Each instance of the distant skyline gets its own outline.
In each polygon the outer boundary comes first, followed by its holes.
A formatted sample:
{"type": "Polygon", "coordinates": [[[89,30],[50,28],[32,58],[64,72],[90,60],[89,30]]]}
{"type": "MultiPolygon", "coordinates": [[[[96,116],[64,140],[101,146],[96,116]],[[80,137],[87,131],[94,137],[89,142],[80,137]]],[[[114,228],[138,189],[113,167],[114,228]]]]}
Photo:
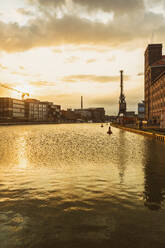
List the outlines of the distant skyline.
{"type": "MultiPolygon", "coordinates": [[[[128,110],[137,110],[137,103],[144,99],[144,79],[143,74],[144,68],[144,51],[149,43],[161,43],[165,46],[165,36],[164,32],[165,26],[165,2],[160,0],[60,0],[6,0],[0,2],[0,81],[10,86],[20,90],[30,92],[30,97],[42,100],[49,100],[61,105],[64,108],[79,108],[81,103],[81,94],[84,98],[84,107],[104,107],[108,114],[117,114],[120,88],[120,70],[124,70],[124,91],[126,98],[128,110]]],[[[11,91],[0,87],[0,96],[20,97],[17,93],[11,91]]]]}

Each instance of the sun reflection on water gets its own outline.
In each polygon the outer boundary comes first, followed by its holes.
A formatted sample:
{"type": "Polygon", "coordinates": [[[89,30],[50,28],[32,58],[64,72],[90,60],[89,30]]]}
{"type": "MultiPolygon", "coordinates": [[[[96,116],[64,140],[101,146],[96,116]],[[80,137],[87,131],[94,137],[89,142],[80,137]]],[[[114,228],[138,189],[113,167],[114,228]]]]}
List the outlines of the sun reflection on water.
{"type": "Polygon", "coordinates": [[[17,143],[19,144],[17,152],[18,152],[18,168],[21,169],[25,169],[27,168],[28,160],[27,162],[26,147],[26,143],[25,136],[21,136],[18,140],[17,143]]]}

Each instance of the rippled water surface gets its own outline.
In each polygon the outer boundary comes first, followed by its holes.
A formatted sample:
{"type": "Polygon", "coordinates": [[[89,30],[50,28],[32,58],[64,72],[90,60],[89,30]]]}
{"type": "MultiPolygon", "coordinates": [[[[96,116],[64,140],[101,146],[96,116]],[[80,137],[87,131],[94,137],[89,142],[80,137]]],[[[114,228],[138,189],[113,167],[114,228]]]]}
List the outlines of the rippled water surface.
{"type": "Polygon", "coordinates": [[[0,248],[57,248],[65,247],[80,248],[84,247],[141,248],[165,248],[165,204],[164,200],[165,190],[165,144],[142,136],[114,128],[111,136],[107,135],[107,124],[102,129],[99,124],[67,124],[65,125],[45,125],[23,126],[0,127],[0,248]]]}

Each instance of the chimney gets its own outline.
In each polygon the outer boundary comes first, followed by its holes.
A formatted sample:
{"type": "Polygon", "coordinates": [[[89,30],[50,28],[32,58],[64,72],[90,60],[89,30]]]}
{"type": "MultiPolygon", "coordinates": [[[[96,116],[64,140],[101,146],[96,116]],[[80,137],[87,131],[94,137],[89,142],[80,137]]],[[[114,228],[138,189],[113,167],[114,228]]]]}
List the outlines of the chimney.
{"type": "Polygon", "coordinates": [[[83,96],[81,96],[81,109],[83,109],[83,96]]]}

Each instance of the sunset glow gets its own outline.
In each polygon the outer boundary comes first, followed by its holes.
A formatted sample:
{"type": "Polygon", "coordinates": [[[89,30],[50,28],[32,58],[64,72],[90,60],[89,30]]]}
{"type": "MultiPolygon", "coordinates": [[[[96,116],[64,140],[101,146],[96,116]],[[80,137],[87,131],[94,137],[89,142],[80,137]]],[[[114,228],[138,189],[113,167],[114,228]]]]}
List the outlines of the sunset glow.
{"type": "MultiPolygon", "coordinates": [[[[132,1],[123,4],[123,1],[101,1],[101,5],[98,0],[89,1],[73,0],[51,0],[47,1],[39,0],[7,0],[0,3],[0,26],[1,32],[0,49],[1,47],[0,60],[1,82],[5,82],[14,88],[30,93],[31,97],[43,100],[53,101],[65,108],[70,107],[75,108],[80,106],[80,96],[84,94],[85,105],[87,107],[103,106],[109,114],[116,113],[118,109],[119,85],[119,71],[123,68],[125,77],[125,93],[127,100],[129,110],[137,110],[137,101],[141,101],[144,97],[143,92],[143,57],[144,49],[148,42],[161,42],[163,33],[161,31],[161,26],[165,23],[165,18],[162,11],[162,7],[161,3],[157,6],[155,0],[149,1],[136,0],[132,5],[132,1]]],[[[7,96],[18,97],[17,93],[0,88],[1,96],[7,96]]]]}

